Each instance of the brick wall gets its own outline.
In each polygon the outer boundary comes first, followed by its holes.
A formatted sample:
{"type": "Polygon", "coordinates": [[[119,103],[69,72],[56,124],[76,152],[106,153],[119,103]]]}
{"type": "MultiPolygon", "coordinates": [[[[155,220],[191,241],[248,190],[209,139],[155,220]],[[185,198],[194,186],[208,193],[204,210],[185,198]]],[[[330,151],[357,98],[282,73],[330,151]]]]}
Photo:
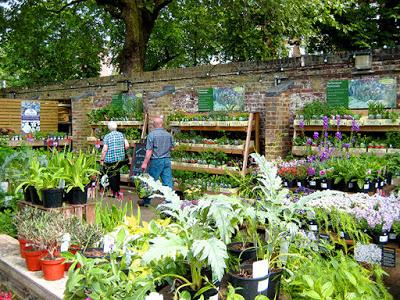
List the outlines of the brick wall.
{"type": "Polygon", "coordinates": [[[311,56],[261,62],[232,63],[221,65],[206,65],[192,68],[165,70],[136,74],[131,78],[116,76],[85,79],[44,86],[16,90],[8,89],[3,91],[3,97],[12,97],[24,99],[72,99],[73,129],[73,136],[76,146],[81,147],[90,131],[86,118],[86,113],[94,108],[103,106],[110,102],[112,95],[122,92],[143,93],[145,108],[151,117],[158,115],[166,115],[178,109],[195,113],[197,109],[197,89],[207,87],[226,87],[245,86],[245,107],[247,111],[260,112],[261,116],[261,137],[263,148],[268,157],[274,157],[286,154],[290,147],[291,120],[295,111],[306,103],[316,99],[325,100],[326,82],[331,79],[342,79],[361,78],[375,76],[397,76],[398,88],[398,103],[400,98],[400,47],[393,49],[376,50],[373,54],[373,64],[372,69],[366,72],[357,72],[354,68],[354,61],[352,53],[342,53],[320,56],[311,56]],[[289,80],[293,83],[283,90],[275,86],[275,80],[281,78],[289,80]]]}

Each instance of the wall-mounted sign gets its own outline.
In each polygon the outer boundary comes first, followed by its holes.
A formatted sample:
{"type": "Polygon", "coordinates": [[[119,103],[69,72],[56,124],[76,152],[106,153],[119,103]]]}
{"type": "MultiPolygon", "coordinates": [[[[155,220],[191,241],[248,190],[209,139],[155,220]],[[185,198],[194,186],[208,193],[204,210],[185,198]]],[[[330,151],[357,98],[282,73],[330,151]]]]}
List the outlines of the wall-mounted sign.
{"type": "Polygon", "coordinates": [[[26,134],[35,132],[40,131],[40,102],[38,101],[21,101],[21,130],[23,134],[26,134]]]}
{"type": "Polygon", "coordinates": [[[211,88],[198,90],[198,95],[199,99],[198,104],[198,111],[210,111],[212,110],[217,111],[243,111],[244,109],[245,92],[244,87],[236,87],[232,88],[222,87],[211,88]]]}
{"type": "Polygon", "coordinates": [[[327,102],[329,106],[341,106],[348,107],[349,97],[348,87],[349,81],[347,80],[330,80],[327,84],[327,102]]]}
{"type": "Polygon", "coordinates": [[[368,108],[368,102],[372,101],[381,103],[387,108],[396,108],[397,89],[396,91],[397,85],[395,78],[368,78],[366,79],[355,79],[349,81],[349,108],[356,109],[363,109],[368,108]]]}

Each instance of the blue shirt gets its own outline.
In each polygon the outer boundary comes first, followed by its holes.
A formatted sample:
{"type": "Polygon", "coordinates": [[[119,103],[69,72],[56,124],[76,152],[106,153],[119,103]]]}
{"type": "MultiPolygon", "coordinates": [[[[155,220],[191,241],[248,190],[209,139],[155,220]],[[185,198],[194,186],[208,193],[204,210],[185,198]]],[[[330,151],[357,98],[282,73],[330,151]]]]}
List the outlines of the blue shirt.
{"type": "Polygon", "coordinates": [[[108,149],[106,153],[105,159],[105,163],[113,163],[119,161],[121,161],[125,159],[125,139],[122,133],[117,131],[113,131],[107,134],[106,134],[103,141],[104,145],[108,145],[108,149]]]}
{"type": "Polygon", "coordinates": [[[154,159],[165,158],[169,158],[170,156],[170,151],[173,147],[174,143],[172,135],[162,128],[157,128],[152,131],[149,134],[147,138],[146,150],[153,150],[152,157],[150,158],[154,159]]]}

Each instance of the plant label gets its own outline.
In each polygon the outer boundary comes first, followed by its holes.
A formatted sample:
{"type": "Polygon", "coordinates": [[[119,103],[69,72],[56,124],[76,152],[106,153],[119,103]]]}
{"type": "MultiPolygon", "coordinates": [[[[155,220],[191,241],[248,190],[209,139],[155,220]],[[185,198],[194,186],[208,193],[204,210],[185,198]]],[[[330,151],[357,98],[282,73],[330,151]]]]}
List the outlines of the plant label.
{"type": "Polygon", "coordinates": [[[318,231],[318,225],[316,224],[312,225],[310,225],[310,230],[313,231],[318,231]]]}
{"type": "Polygon", "coordinates": [[[302,183],[301,182],[297,182],[297,186],[300,187],[302,186],[302,183]]]}
{"type": "Polygon", "coordinates": [[[370,186],[369,184],[364,184],[364,190],[369,190],[370,186]]]}
{"type": "MultiPolygon", "coordinates": [[[[262,261],[257,261],[253,263],[253,278],[261,278],[267,276],[269,273],[269,261],[267,260],[260,260],[262,261]]],[[[260,292],[264,291],[269,288],[268,287],[269,283],[269,277],[265,280],[259,281],[257,291],[260,292]]]]}
{"type": "Polygon", "coordinates": [[[62,252],[66,252],[68,251],[71,238],[69,233],[65,233],[62,237],[62,242],[60,247],[60,251],[62,252]]]}
{"type": "Polygon", "coordinates": [[[396,233],[391,232],[390,234],[389,232],[389,239],[391,240],[395,240],[397,237],[396,233]]]}
{"type": "Polygon", "coordinates": [[[384,247],[383,246],[382,251],[381,265],[385,267],[396,267],[396,249],[388,247],[384,247]]]}
{"type": "Polygon", "coordinates": [[[315,187],[316,185],[316,181],[311,181],[310,180],[309,185],[315,187]]]}
{"type": "Polygon", "coordinates": [[[388,242],[388,236],[386,235],[382,235],[380,236],[379,237],[379,242],[384,243],[388,242]]]}
{"type": "Polygon", "coordinates": [[[288,185],[288,184],[285,180],[283,183],[286,188],[288,185]]]}
{"type": "Polygon", "coordinates": [[[104,239],[103,252],[105,253],[109,253],[113,250],[114,246],[114,238],[112,236],[108,235],[105,235],[103,241],[104,239]]]}
{"type": "Polygon", "coordinates": [[[163,300],[163,295],[155,292],[151,292],[150,294],[145,297],[145,300],[163,300]]]}
{"type": "Polygon", "coordinates": [[[322,188],[326,189],[327,187],[327,183],[321,183],[321,188],[322,188]]]}

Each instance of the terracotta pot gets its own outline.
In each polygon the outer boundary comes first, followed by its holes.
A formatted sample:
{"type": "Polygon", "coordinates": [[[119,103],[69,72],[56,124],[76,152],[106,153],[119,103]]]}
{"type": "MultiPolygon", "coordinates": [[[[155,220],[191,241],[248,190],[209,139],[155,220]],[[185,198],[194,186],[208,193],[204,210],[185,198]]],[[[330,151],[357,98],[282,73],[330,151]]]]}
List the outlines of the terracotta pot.
{"type": "Polygon", "coordinates": [[[27,246],[26,245],[27,241],[24,239],[18,239],[19,243],[20,250],[20,254],[22,258],[25,258],[25,256],[24,252],[27,246]]]}
{"type": "Polygon", "coordinates": [[[51,260],[43,258],[41,260],[43,274],[45,280],[52,281],[58,280],[63,278],[64,276],[65,267],[63,263],[65,259],[63,258],[58,258],[54,260],[51,260]]]}
{"type": "Polygon", "coordinates": [[[40,259],[47,254],[47,252],[43,250],[27,251],[25,249],[25,257],[27,269],[30,271],[40,271],[41,269],[41,264],[40,259]]]}

